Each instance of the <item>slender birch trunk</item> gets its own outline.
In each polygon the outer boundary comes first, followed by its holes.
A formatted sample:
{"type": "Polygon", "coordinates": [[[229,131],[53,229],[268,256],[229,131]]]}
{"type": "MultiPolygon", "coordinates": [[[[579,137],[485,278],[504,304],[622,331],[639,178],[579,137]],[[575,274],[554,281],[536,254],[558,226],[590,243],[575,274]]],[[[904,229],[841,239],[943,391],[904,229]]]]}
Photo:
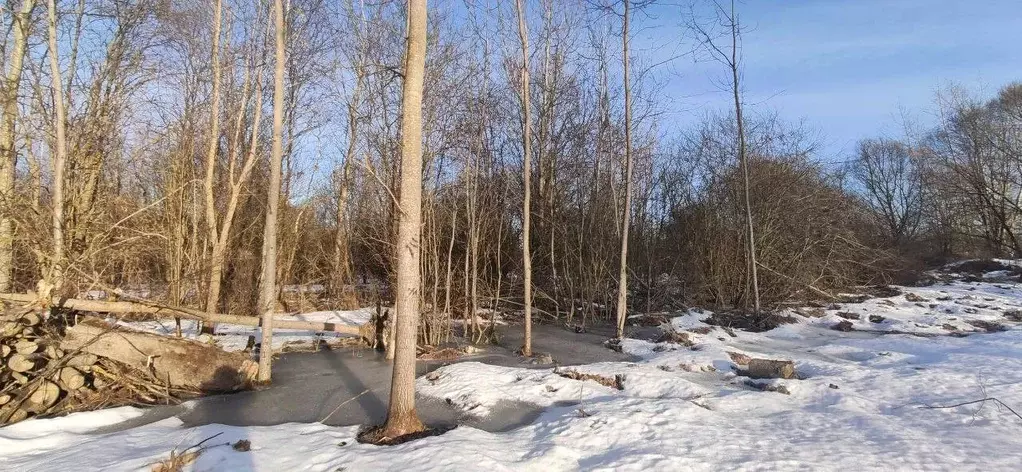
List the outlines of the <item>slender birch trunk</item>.
{"type": "Polygon", "coordinates": [[[633,163],[631,133],[632,122],[629,47],[630,7],[631,0],[624,0],[624,9],[622,39],[625,121],[624,125],[625,143],[625,191],[621,227],[621,240],[619,282],[616,311],[617,315],[617,339],[624,338],[624,330],[627,313],[627,301],[628,279],[627,265],[629,234],[631,212],[633,163]]]}
{"type": "Polygon", "coordinates": [[[259,371],[258,378],[260,382],[269,382],[271,378],[273,314],[276,300],[277,222],[281,189],[281,170],[283,155],[283,125],[285,46],[284,15],[283,0],[274,0],[276,42],[274,79],[272,144],[269,182],[267,192],[267,205],[263,240],[262,261],[262,274],[260,285],[259,307],[262,318],[261,348],[259,358],[259,371]]]}
{"type": "Polygon", "coordinates": [[[7,292],[11,290],[13,269],[13,247],[14,231],[10,208],[13,204],[16,157],[15,143],[18,114],[17,100],[31,20],[31,13],[35,5],[35,0],[24,0],[19,11],[12,15],[14,40],[9,59],[10,64],[5,78],[3,104],[3,122],[0,131],[0,292],[7,292]]]}
{"type": "Polygon", "coordinates": [[[744,123],[740,93],[740,82],[738,50],[738,44],[740,32],[740,27],[735,11],[735,4],[732,0],[730,17],[731,49],[730,70],[732,77],[732,88],[736,117],[736,129],[738,136],[738,151],[743,179],[744,202],[746,217],[749,267],[754,300],[754,309],[757,314],[761,310],[758,280],[758,270],[756,256],[756,244],[750,197],[750,183],[746,139],[744,131],[744,123]]]}
{"type": "MultiPolygon", "coordinates": [[[[214,9],[211,60],[212,75],[209,138],[206,156],[206,164],[204,184],[205,207],[207,231],[209,240],[207,244],[214,244],[219,239],[216,221],[214,182],[220,127],[221,64],[220,59],[220,48],[222,16],[222,0],[216,0],[214,9]]],[[[205,305],[205,310],[210,313],[216,313],[220,294],[219,277],[213,274],[219,270],[215,261],[211,261],[205,305]]],[[[203,332],[212,333],[215,327],[211,322],[203,326],[203,332]]]]}
{"type": "Polygon", "coordinates": [[[420,263],[422,176],[422,101],[426,50],[427,0],[409,0],[407,6],[407,43],[402,100],[402,122],[401,127],[402,147],[400,204],[396,248],[397,252],[395,306],[397,313],[393,373],[387,419],[382,432],[383,437],[392,438],[425,430],[415,408],[415,388],[416,336],[419,317],[420,263]]]}
{"type": "Polygon", "coordinates": [[[518,30],[522,55],[521,83],[520,96],[522,104],[523,176],[524,181],[522,246],[523,250],[523,300],[525,324],[524,343],[521,351],[524,356],[532,356],[532,271],[530,246],[531,194],[531,131],[530,127],[531,117],[528,34],[524,8],[523,0],[516,0],[516,6],[518,22],[518,30]]]}
{"type": "Polygon", "coordinates": [[[52,80],[52,93],[54,105],[54,125],[55,137],[52,164],[53,169],[52,208],[52,232],[53,242],[51,268],[49,278],[54,290],[59,294],[64,281],[65,257],[64,228],[64,176],[67,158],[65,95],[62,88],[62,75],[60,70],[57,40],[57,13],[55,0],[48,0],[48,51],[52,80]]]}

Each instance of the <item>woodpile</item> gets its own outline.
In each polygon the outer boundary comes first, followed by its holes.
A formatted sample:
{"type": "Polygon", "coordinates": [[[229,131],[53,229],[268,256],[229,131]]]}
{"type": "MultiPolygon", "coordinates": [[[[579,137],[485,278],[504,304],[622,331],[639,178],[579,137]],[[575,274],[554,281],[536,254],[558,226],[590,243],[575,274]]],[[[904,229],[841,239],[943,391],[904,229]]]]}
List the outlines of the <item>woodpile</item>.
{"type": "Polygon", "coordinates": [[[101,321],[87,318],[73,326],[65,326],[62,319],[48,319],[40,308],[0,308],[0,425],[14,423],[33,416],[47,416],[119,405],[171,404],[210,391],[227,391],[246,388],[256,372],[256,365],[243,354],[227,353],[212,345],[119,328],[101,321]]]}

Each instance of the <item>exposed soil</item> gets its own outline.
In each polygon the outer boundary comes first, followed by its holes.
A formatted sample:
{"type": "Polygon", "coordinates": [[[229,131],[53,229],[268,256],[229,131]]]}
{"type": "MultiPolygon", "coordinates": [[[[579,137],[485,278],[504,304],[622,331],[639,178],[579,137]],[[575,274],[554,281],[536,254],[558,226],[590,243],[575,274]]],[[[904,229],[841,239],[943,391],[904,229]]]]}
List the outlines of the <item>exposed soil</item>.
{"type": "Polygon", "coordinates": [[[733,329],[738,329],[750,332],[762,332],[771,330],[781,325],[795,323],[798,321],[793,317],[788,315],[780,315],[773,313],[716,312],[707,318],[702,320],[705,323],[733,329]]]}
{"type": "Polygon", "coordinates": [[[455,428],[457,426],[446,427],[428,428],[424,431],[407,434],[391,438],[382,436],[383,426],[375,426],[361,430],[357,435],[356,440],[360,443],[364,443],[382,446],[392,446],[419,439],[441,435],[455,428]]]}

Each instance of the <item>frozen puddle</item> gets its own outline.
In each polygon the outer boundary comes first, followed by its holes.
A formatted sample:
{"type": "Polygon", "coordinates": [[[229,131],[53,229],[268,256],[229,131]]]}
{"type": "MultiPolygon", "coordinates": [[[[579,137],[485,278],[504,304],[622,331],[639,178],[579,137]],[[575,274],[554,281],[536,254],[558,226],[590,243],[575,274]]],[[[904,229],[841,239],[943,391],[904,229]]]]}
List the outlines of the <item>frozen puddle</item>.
{"type": "MultiPolygon", "coordinates": [[[[181,405],[151,407],[142,415],[117,424],[104,426],[95,432],[106,433],[128,429],[177,416],[187,427],[213,424],[240,426],[267,426],[288,423],[322,423],[335,426],[380,424],[386,419],[392,366],[380,354],[369,350],[343,349],[330,351],[287,353],[274,362],[273,385],[267,389],[200,398],[181,405]]],[[[445,398],[419,396],[417,408],[424,422],[433,426],[464,425],[490,432],[503,432],[531,423],[543,413],[544,406],[512,399],[502,400],[491,407],[485,415],[464,413],[445,398]]],[[[615,352],[602,346],[605,337],[589,334],[578,334],[555,326],[535,325],[534,330],[534,350],[550,354],[561,366],[606,361],[634,361],[639,357],[615,352]]],[[[512,351],[521,343],[520,327],[512,326],[503,328],[500,346],[485,346],[483,353],[464,357],[452,363],[479,362],[490,365],[530,369],[549,368],[550,366],[524,364],[512,351]]],[[[419,378],[451,362],[419,361],[417,365],[419,378]]],[[[567,400],[558,403],[565,406],[575,403],[567,400]]]]}

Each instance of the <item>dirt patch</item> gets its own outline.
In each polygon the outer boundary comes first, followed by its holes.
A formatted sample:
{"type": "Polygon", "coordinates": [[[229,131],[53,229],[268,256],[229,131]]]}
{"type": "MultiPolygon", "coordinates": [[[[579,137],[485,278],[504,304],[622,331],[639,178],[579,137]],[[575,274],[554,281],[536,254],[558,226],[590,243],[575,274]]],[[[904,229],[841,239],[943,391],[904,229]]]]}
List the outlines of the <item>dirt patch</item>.
{"type": "Polygon", "coordinates": [[[895,287],[887,285],[878,285],[867,287],[866,293],[877,298],[889,298],[901,295],[903,292],[899,289],[895,287]]]}
{"type": "Polygon", "coordinates": [[[957,265],[947,268],[948,271],[979,276],[989,272],[998,271],[1006,271],[1014,275],[1022,274],[1022,268],[1001,263],[997,261],[989,259],[979,259],[961,262],[957,265]]]}
{"type": "Polygon", "coordinates": [[[741,365],[748,365],[752,358],[745,354],[737,352],[732,351],[728,351],[727,353],[732,361],[736,364],[741,365]]]}
{"type": "Polygon", "coordinates": [[[687,333],[670,330],[664,332],[661,336],[656,339],[655,343],[671,343],[680,344],[691,348],[694,344],[687,333]]]}
{"type": "Polygon", "coordinates": [[[757,382],[750,379],[746,379],[743,383],[747,386],[760,391],[780,393],[786,395],[790,395],[790,391],[786,387],[782,385],[774,385],[770,383],[762,382],[757,382]]]}
{"type": "Polygon", "coordinates": [[[848,312],[837,312],[836,315],[847,320],[858,320],[860,319],[860,315],[856,313],[848,312]]]}
{"type": "Polygon", "coordinates": [[[1005,331],[1007,328],[1003,325],[999,323],[982,320],[966,320],[966,323],[990,333],[995,332],[1005,331]]]}
{"type": "Polygon", "coordinates": [[[1011,321],[1018,322],[1022,322],[1022,311],[1018,310],[1008,310],[1003,313],[1003,316],[1007,319],[1011,321]]]}
{"type": "Polygon", "coordinates": [[[596,382],[607,387],[623,391],[625,376],[620,374],[615,375],[613,378],[596,374],[583,373],[570,369],[559,370],[555,368],[554,373],[562,377],[577,380],[585,381],[587,380],[596,382]]]}
{"type": "Polygon", "coordinates": [[[773,313],[754,313],[732,312],[717,312],[702,321],[707,324],[753,332],[763,332],[771,330],[781,325],[795,323],[798,321],[793,316],[787,315],[780,315],[773,313]]]}
{"type": "Polygon", "coordinates": [[[445,348],[441,349],[436,349],[419,354],[417,358],[421,360],[452,360],[460,358],[464,354],[461,350],[454,348],[445,348]]]}
{"type": "Polygon", "coordinates": [[[905,299],[910,302],[917,302],[915,303],[926,302],[930,300],[912,292],[905,293],[905,299]]]}
{"type": "Polygon", "coordinates": [[[663,314],[645,314],[631,319],[632,325],[636,325],[646,327],[657,327],[669,323],[669,318],[663,314]]]}
{"type": "Polygon", "coordinates": [[[853,324],[850,321],[844,320],[836,324],[831,327],[833,330],[845,332],[849,332],[854,330],[853,324]]]}
{"type": "Polygon", "coordinates": [[[457,426],[429,428],[423,431],[394,437],[387,437],[383,436],[384,426],[375,426],[362,430],[357,434],[356,439],[359,443],[376,445],[381,446],[391,446],[401,444],[418,439],[440,435],[454,429],[457,426]]]}
{"type": "Polygon", "coordinates": [[[823,307],[803,307],[801,308],[796,308],[795,311],[798,314],[804,317],[811,318],[818,318],[822,317],[827,313],[823,307]]]}
{"type": "Polygon", "coordinates": [[[869,321],[873,323],[881,323],[885,321],[885,317],[878,315],[870,315],[869,317],[869,321]]]}

